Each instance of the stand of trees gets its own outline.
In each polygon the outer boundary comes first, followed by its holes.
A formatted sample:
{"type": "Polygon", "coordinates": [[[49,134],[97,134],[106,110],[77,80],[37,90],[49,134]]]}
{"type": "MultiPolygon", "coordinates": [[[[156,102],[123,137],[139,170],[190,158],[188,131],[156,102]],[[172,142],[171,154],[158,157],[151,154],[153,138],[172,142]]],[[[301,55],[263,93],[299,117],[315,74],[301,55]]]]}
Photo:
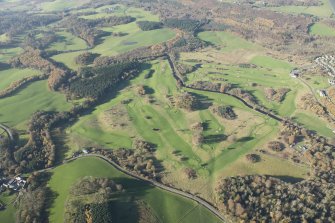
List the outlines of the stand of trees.
{"type": "Polygon", "coordinates": [[[286,94],[291,90],[288,88],[281,88],[274,90],[276,89],[270,88],[266,88],[265,90],[265,94],[267,98],[268,99],[280,103],[278,102],[282,102],[285,98],[286,94]]]}
{"type": "Polygon", "coordinates": [[[16,223],[30,223],[34,222],[39,223],[44,222],[48,222],[47,206],[49,201],[48,198],[50,198],[52,193],[49,188],[46,187],[46,184],[50,177],[49,173],[33,173],[26,181],[29,182],[29,186],[26,190],[22,195],[18,196],[18,199],[14,205],[17,207],[16,216],[16,223]]]}
{"type": "Polygon", "coordinates": [[[12,83],[8,87],[1,91],[0,92],[0,99],[8,96],[13,94],[16,91],[25,85],[31,82],[37,81],[38,80],[42,80],[46,78],[46,75],[42,74],[42,75],[27,77],[20,80],[16,81],[12,83]]]}
{"type": "Polygon", "coordinates": [[[193,111],[197,109],[199,107],[199,103],[200,103],[196,97],[191,94],[186,92],[176,96],[175,99],[175,105],[179,108],[185,109],[189,111],[193,111]]]}
{"type": "Polygon", "coordinates": [[[194,32],[203,24],[199,21],[191,19],[186,18],[182,19],[174,18],[171,18],[167,19],[163,22],[165,26],[169,27],[170,28],[174,28],[182,30],[193,33],[194,32]]]}
{"type": "Polygon", "coordinates": [[[74,80],[70,83],[69,91],[73,96],[78,97],[83,97],[98,98],[102,96],[106,91],[108,89],[116,85],[120,81],[128,78],[137,73],[140,66],[138,63],[134,62],[135,63],[123,63],[105,66],[100,66],[88,68],[81,70],[80,75],[82,77],[90,77],[88,78],[78,78],[74,80]]]}
{"type": "Polygon", "coordinates": [[[158,29],[162,28],[163,24],[161,22],[147,21],[138,21],[137,24],[142,31],[146,31],[158,29]]]}
{"type": "Polygon", "coordinates": [[[230,120],[236,119],[236,115],[231,106],[216,106],[214,105],[210,107],[211,111],[216,114],[223,118],[230,120]]]}
{"type": "Polygon", "coordinates": [[[305,181],[292,185],[271,177],[261,176],[246,176],[244,177],[233,177],[222,180],[218,186],[217,191],[220,201],[220,208],[221,210],[242,221],[253,222],[333,222],[335,218],[335,205],[333,201],[335,194],[335,188],[334,184],[324,184],[321,180],[315,179],[309,181],[305,181]]]}
{"type": "Polygon", "coordinates": [[[84,52],[86,53],[83,53],[77,56],[75,59],[76,64],[83,66],[86,65],[92,64],[96,58],[100,56],[100,54],[93,53],[89,52],[84,52]]]}
{"type": "Polygon", "coordinates": [[[54,42],[56,42],[58,37],[57,36],[54,31],[48,31],[46,32],[39,32],[41,33],[35,32],[30,32],[26,35],[24,40],[23,43],[23,48],[31,47],[37,49],[44,49],[54,42]],[[42,34],[42,37],[38,38],[35,37],[39,34],[42,34]]]}
{"type": "Polygon", "coordinates": [[[38,112],[33,115],[31,120],[28,126],[28,130],[30,134],[28,143],[23,147],[17,150],[14,154],[16,162],[19,163],[21,168],[26,171],[31,171],[50,167],[54,164],[55,160],[55,146],[50,133],[50,129],[52,125],[55,115],[49,112],[38,112]]]}
{"type": "Polygon", "coordinates": [[[60,67],[55,65],[50,59],[45,59],[44,52],[40,50],[29,47],[23,53],[18,56],[11,59],[11,64],[13,67],[26,68],[30,68],[39,70],[45,73],[48,77],[48,85],[50,89],[55,90],[59,89],[61,86],[65,85],[72,74],[69,70],[60,67]]]}
{"type": "Polygon", "coordinates": [[[58,21],[62,18],[61,17],[57,15],[43,15],[29,14],[25,12],[16,13],[10,12],[1,12],[0,15],[0,35],[6,33],[11,37],[17,34],[20,34],[28,30],[31,30],[37,27],[44,26],[54,22],[58,21]]]}
{"type": "Polygon", "coordinates": [[[111,198],[113,194],[118,193],[122,191],[123,187],[122,185],[118,184],[111,180],[106,178],[85,177],[75,184],[74,184],[70,190],[70,197],[66,204],[65,218],[65,222],[81,223],[83,222],[106,223],[113,222],[112,203],[111,198]]]}
{"type": "Polygon", "coordinates": [[[99,38],[105,36],[110,34],[97,29],[95,28],[97,27],[112,26],[118,25],[125,24],[135,21],[135,18],[129,16],[125,16],[121,17],[114,16],[103,18],[92,20],[88,20],[80,18],[73,16],[72,16],[62,22],[61,25],[62,26],[68,29],[68,31],[72,33],[74,35],[86,41],[89,46],[91,47],[95,46],[99,38]]]}

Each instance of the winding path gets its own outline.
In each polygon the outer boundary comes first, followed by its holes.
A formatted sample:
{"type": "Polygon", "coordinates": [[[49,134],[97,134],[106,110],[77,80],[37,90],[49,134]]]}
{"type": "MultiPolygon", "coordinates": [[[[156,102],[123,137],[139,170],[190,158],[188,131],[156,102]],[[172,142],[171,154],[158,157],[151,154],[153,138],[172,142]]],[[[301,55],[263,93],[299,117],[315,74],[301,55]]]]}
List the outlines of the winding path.
{"type": "Polygon", "coordinates": [[[3,124],[0,123],[0,128],[4,130],[4,132],[5,130],[8,136],[11,141],[14,141],[14,137],[11,131],[8,127],[3,124]]]}

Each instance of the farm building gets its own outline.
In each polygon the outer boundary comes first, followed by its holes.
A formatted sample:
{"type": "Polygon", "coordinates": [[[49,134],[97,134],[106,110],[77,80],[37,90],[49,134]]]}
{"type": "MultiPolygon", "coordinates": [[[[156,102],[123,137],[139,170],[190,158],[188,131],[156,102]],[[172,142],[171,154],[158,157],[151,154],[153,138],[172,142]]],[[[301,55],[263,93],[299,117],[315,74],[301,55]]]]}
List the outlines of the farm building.
{"type": "Polygon", "coordinates": [[[300,70],[296,69],[293,69],[290,73],[291,77],[295,78],[299,77],[300,73],[300,70]]]}

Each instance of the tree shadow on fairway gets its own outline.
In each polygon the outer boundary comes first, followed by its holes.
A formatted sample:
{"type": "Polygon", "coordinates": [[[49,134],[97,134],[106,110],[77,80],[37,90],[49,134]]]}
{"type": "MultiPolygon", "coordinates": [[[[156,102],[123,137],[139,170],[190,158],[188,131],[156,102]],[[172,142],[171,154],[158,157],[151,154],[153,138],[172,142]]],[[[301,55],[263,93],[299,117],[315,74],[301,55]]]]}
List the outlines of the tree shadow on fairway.
{"type": "Polygon", "coordinates": [[[209,99],[207,96],[200,94],[192,92],[190,92],[191,95],[195,97],[198,101],[198,104],[196,108],[198,110],[207,110],[211,105],[212,107],[212,99],[209,99]]]}
{"type": "Polygon", "coordinates": [[[206,121],[202,122],[202,126],[204,131],[206,131],[210,130],[210,126],[209,128],[210,125],[209,124],[211,120],[204,120],[206,121]]]}
{"type": "Polygon", "coordinates": [[[154,94],[155,92],[156,91],[152,88],[147,86],[144,86],[144,91],[145,89],[146,94],[154,94]]]}
{"type": "Polygon", "coordinates": [[[254,139],[254,137],[247,136],[249,137],[243,137],[237,140],[237,142],[246,142],[250,141],[254,139]]]}
{"type": "Polygon", "coordinates": [[[11,68],[11,66],[9,64],[0,62],[0,71],[6,70],[11,68]]]}
{"type": "Polygon", "coordinates": [[[212,135],[206,136],[204,137],[204,141],[206,144],[210,144],[219,143],[225,140],[226,140],[227,136],[223,134],[215,134],[217,135],[212,135]]]}

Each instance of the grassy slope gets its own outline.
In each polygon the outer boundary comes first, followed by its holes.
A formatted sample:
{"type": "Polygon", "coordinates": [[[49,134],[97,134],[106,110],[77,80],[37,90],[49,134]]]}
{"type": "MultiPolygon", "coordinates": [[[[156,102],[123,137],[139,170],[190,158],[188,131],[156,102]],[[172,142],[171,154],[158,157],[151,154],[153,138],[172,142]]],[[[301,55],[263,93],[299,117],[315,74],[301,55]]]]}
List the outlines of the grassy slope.
{"type": "Polygon", "coordinates": [[[248,62],[259,66],[256,68],[243,68],[239,67],[234,64],[222,66],[214,63],[207,64],[203,64],[203,68],[193,73],[188,76],[190,81],[201,80],[211,80],[214,78],[223,78],[230,83],[235,84],[242,88],[251,92],[262,104],[284,116],[290,116],[294,111],[294,103],[297,91],[295,90],[299,88],[299,82],[295,81],[290,78],[289,73],[293,67],[293,66],[285,61],[279,60],[265,55],[264,49],[262,47],[242,39],[234,34],[227,32],[204,32],[199,34],[200,38],[217,46],[223,47],[220,51],[224,54],[230,54],[244,50],[245,54],[252,53],[248,62]],[[264,90],[268,87],[281,88],[286,87],[290,87],[292,90],[282,103],[278,103],[270,101],[265,97],[264,90]],[[250,83],[257,83],[259,87],[251,87],[250,83]],[[224,68],[224,75],[221,70],[218,72],[217,68],[224,68]],[[212,71],[212,75],[208,73],[212,71]]]}
{"type": "Polygon", "coordinates": [[[5,42],[9,40],[8,37],[8,35],[7,34],[4,34],[0,35],[0,42],[5,42]]]}
{"type": "Polygon", "coordinates": [[[308,7],[304,6],[286,6],[274,7],[270,8],[270,9],[281,12],[296,14],[308,14],[320,17],[329,17],[331,16],[333,12],[331,6],[329,2],[329,0],[322,0],[322,3],[324,3],[320,6],[312,6],[308,7]]]}
{"type": "Polygon", "coordinates": [[[14,95],[0,100],[0,122],[6,123],[10,126],[15,127],[22,129],[30,118],[33,113],[39,110],[60,111],[66,110],[70,108],[70,104],[66,103],[64,96],[58,93],[52,92],[48,90],[47,86],[46,81],[39,81],[31,84],[26,87],[16,94],[14,95]]]}
{"type": "MultiPolygon", "coordinates": [[[[102,30],[109,32],[120,32],[127,33],[127,35],[120,37],[115,37],[111,35],[106,37],[102,38],[102,42],[90,51],[96,53],[106,56],[117,55],[117,54],[127,52],[140,47],[148,46],[164,42],[174,37],[175,33],[170,29],[161,29],[149,31],[141,31],[136,24],[136,21],[128,24],[111,27],[102,28],[102,30]]],[[[116,15],[120,16],[123,15],[127,15],[135,17],[138,21],[143,20],[158,21],[159,19],[157,16],[143,10],[142,9],[132,8],[127,9],[123,7],[120,8],[120,11],[116,11],[115,13],[107,14],[100,12],[104,7],[95,10],[100,13],[98,14],[83,17],[87,19],[92,19],[100,17],[116,15]]],[[[78,69],[78,65],[76,65],[74,61],[76,56],[83,52],[72,52],[57,55],[51,58],[57,61],[62,63],[72,69],[78,69]]],[[[63,47],[71,47],[71,42],[66,39],[66,42],[62,43],[63,47]]]]}
{"type": "Polygon", "coordinates": [[[335,29],[332,28],[325,24],[321,23],[315,23],[315,24],[311,26],[309,32],[311,33],[309,34],[324,36],[328,36],[330,37],[335,36],[335,29]]]}
{"type": "Polygon", "coordinates": [[[250,50],[255,49],[259,49],[260,47],[255,44],[249,42],[231,33],[227,32],[214,32],[209,31],[205,32],[202,32],[198,34],[199,38],[215,45],[219,45],[224,46],[223,51],[226,52],[233,51],[231,50],[241,49],[241,48],[250,50]]]}
{"type": "Polygon", "coordinates": [[[79,67],[80,66],[75,63],[75,58],[79,55],[85,51],[77,51],[79,52],[75,52],[65,53],[59,54],[52,57],[51,58],[56,61],[62,63],[68,67],[69,68],[73,70],[77,70],[79,67]]]}
{"type": "Polygon", "coordinates": [[[323,121],[322,121],[316,116],[312,114],[308,113],[298,113],[294,115],[294,119],[296,119],[296,121],[302,124],[307,128],[315,131],[319,134],[323,136],[330,137],[334,137],[334,134],[330,128],[328,128],[327,124],[323,121]]]}
{"type": "Polygon", "coordinates": [[[137,27],[136,23],[132,23],[124,25],[117,26],[110,28],[104,28],[103,31],[116,32],[125,32],[129,34],[122,37],[115,37],[111,36],[103,39],[105,40],[93,49],[93,52],[108,56],[117,54],[133,50],[140,47],[153,45],[159,43],[164,42],[174,37],[175,33],[169,29],[161,29],[149,31],[142,31],[137,27]]]}
{"type": "MultiPolygon", "coordinates": [[[[8,205],[5,210],[1,211],[0,212],[0,221],[6,223],[14,223],[15,221],[15,211],[16,211],[13,205],[8,205]]],[[[6,192],[4,193],[2,193],[0,197],[1,202],[5,203],[6,204],[10,204],[14,199],[15,201],[16,197],[15,195],[10,195],[6,192]]]]}
{"type": "Polygon", "coordinates": [[[33,76],[40,74],[40,72],[35,70],[29,69],[9,69],[5,70],[1,70],[0,73],[0,81],[1,79],[0,86],[0,91],[4,89],[10,85],[12,83],[26,77],[33,76]]]}
{"type": "Polygon", "coordinates": [[[22,48],[17,47],[15,48],[8,48],[0,49],[0,62],[6,62],[13,57],[19,54],[23,51],[22,48]]]}
{"type": "MultiPolygon", "coordinates": [[[[153,210],[161,222],[171,223],[182,222],[192,222],[196,223],[209,222],[221,222],[206,210],[201,207],[197,207],[197,204],[189,200],[184,199],[174,195],[152,187],[132,179],[119,172],[105,162],[96,158],[83,158],[57,168],[52,171],[53,175],[49,183],[50,188],[58,195],[52,205],[50,211],[50,217],[49,219],[51,223],[59,223],[63,222],[64,205],[71,186],[72,185],[81,178],[85,176],[108,177],[123,185],[127,192],[123,197],[119,197],[118,202],[123,199],[129,199],[130,196],[145,201],[153,210]],[[190,210],[191,212],[184,218],[185,213],[188,213],[190,210]]],[[[123,214],[121,210],[117,215],[127,215],[127,212],[123,214]]],[[[127,223],[129,221],[123,221],[123,223],[127,223]]]]}
{"type": "Polygon", "coordinates": [[[86,42],[83,40],[75,36],[68,32],[62,31],[63,32],[58,32],[56,33],[59,39],[60,40],[50,45],[51,46],[46,49],[48,50],[56,50],[60,51],[75,50],[79,50],[86,49],[87,47],[86,42]]]}
{"type": "Polygon", "coordinates": [[[44,2],[40,4],[41,9],[46,12],[55,11],[61,11],[65,9],[77,7],[86,3],[90,1],[85,0],[77,1],[57,0],[54,0],[56,1],[48,2],[44,2]]]}

